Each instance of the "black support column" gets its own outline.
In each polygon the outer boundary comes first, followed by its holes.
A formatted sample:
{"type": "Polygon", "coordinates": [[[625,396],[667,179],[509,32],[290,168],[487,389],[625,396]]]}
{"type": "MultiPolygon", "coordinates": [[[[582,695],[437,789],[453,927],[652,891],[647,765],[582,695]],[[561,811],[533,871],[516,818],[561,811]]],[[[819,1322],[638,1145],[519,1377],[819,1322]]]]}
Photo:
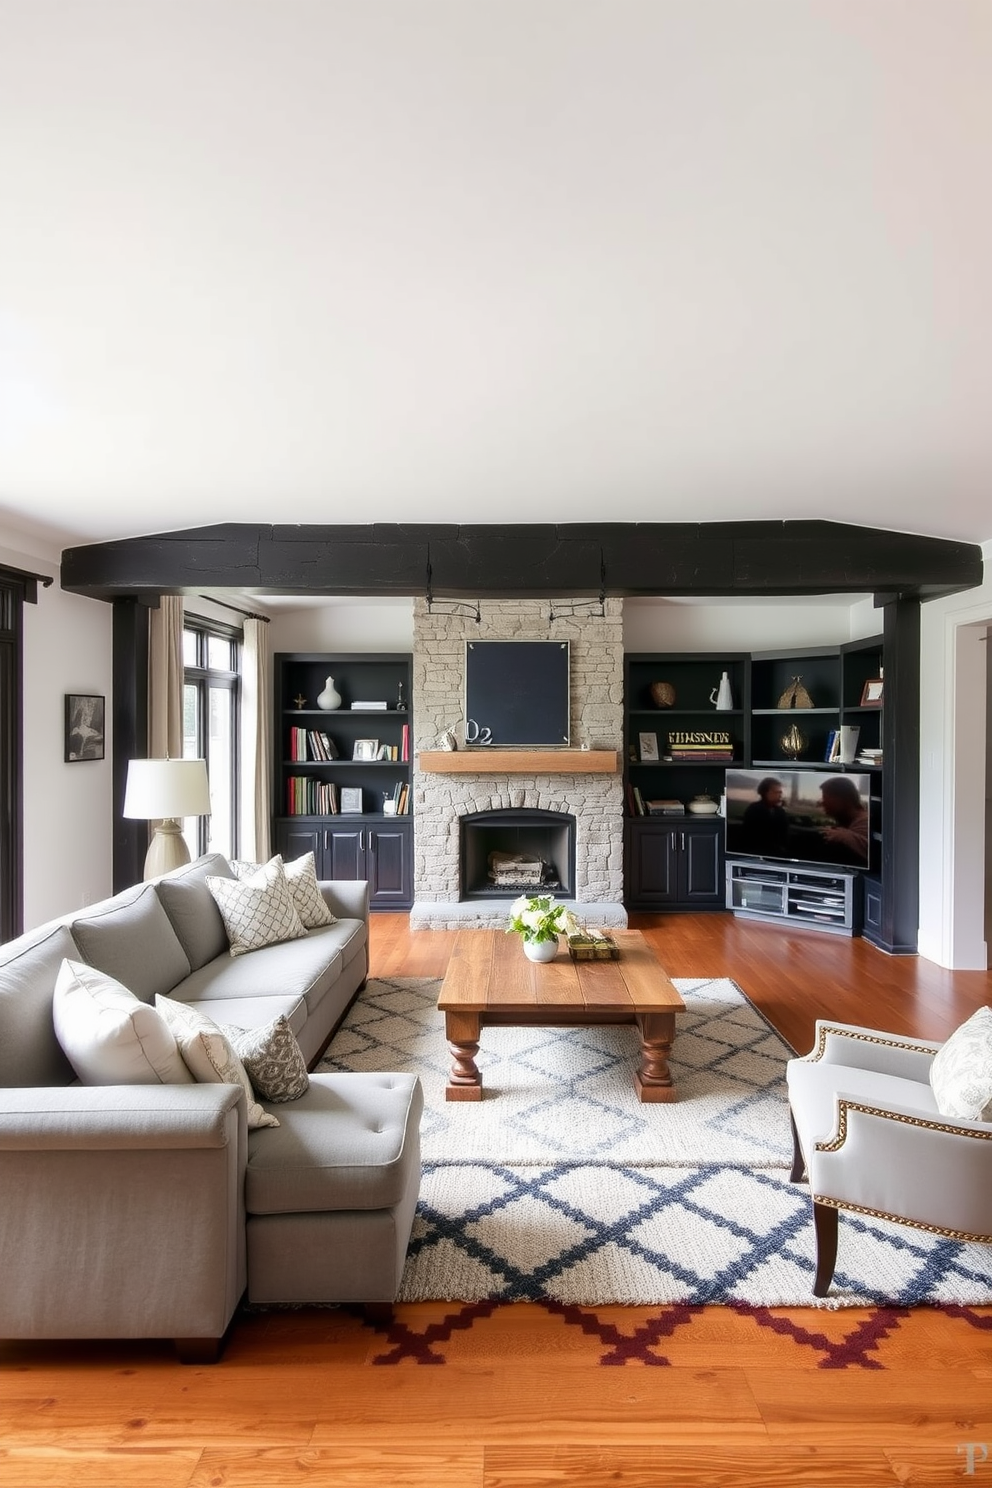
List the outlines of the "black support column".
{"type": "Polygon", "coordinates": [[[918,941],[919,909],[920,601],[901,598],[886,603],[883,608],[884,690],[882,800],[882,908],[880,932],[866,935],[873,943],[893,954],[916,954],[918,941]]]}
{"type": "Polygon", "coordinates": [[[113,789],[114,809],[113,836],[113,889],[114,893],[142,879],[148,843],[148,829],[145,821],[124,819],[122,815],[128,760],[147,756],[147,712],[149,611],[145,603],[132,599],[115,599],[113,603],[113,789]]]}

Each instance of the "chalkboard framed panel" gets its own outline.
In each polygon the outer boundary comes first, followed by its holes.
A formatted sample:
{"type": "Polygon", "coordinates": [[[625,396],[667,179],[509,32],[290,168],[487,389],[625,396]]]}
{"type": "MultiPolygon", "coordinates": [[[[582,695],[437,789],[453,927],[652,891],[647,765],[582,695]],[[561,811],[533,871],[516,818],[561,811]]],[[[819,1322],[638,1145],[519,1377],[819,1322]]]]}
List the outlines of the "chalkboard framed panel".
{"type": "Polygon", "coordinates": [[[566,747],[570,741],[570,654],[568,641],[466,641],[465,688],[465,740],[468,745],[489,744],[500,747],[566,747]]]}

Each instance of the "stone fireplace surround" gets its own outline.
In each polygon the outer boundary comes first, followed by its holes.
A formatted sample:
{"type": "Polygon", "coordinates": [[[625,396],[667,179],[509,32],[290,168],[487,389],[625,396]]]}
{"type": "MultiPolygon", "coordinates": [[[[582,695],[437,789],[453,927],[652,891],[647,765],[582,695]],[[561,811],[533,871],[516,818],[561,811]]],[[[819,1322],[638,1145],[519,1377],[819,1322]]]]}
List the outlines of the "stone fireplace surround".
{"type": "Polygon", "coordinates": [[[480,768],[467,773],[443,774],[419,769],[418,753],[436,749],[441,735],[450,728],[463,750],[464,650],[466,640],[569,640],[572,747],[621,751],[623,743],[623,661],[622,600],[606,599],[604,617],[585,615],[550,622],[547,600],[482,600],[479,624],[468,614],[444,614],[441,600],[432,613],[424,599],[416,599],[414,608],[413,707],[415,726],[413,784],[414,836],[414,903],[410,919],[411,928],[498,928],[506,924],[507,898],[460,898],[460,820],[464,815],[521,808],[575,815],[575,891],[572,897],[556,895],[589,924],[623,926],[628,922],[623,902],[623,791],[621,774],[572,773],[525,774],[491,770],[483,747],[471,751],[480,768]]]}

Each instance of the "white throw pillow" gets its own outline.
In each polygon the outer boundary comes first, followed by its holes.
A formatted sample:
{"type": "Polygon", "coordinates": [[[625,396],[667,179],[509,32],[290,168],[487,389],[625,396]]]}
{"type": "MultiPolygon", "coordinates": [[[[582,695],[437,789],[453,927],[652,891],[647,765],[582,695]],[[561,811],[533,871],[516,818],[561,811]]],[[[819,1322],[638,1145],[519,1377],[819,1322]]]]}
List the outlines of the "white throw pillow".
{"type": "Polygon", "coordinates": [[[58,972],[53,997],[53,1018],[56,1035],[63,1050],[83,1085],[190,1083],[192,1078],[180,1055],[176,1040],[163,1017],[113,978],[79,961],[64,959],[58,972]]]}
{"type": "Polygon", "coordinates": [[[206,876],[206,884],[218,907],[225,925],[231,955],[236,956],[274,944],[305,936],[306,930],[295,907],[285,873],[282,858],[277,856],[243,880],[206,876]]]}
{"type": "MultiPolygon", "coordinates": [[[[296,909],[304,926],[308,929],[337,923],[337,918],[329,909],[320,891],[316,872],[314,855],[312,851],[283,864],[285,874],[296,909]]],[[[241,860],[232,860],[230,865],[237,880],[244,880],[257,873],[262,865],[241,860]]]]}
{"type": "Polygon", "coordinates": [[[982,1007],[952,1034],[935,1055],[930,1069],[930,1082],[938,1110],[944,1116],[976,1120],[992,1121],[992,1008],[982,1007]]]}
{"type": "Polygon", "coordinates": [[[241,1058],[255,1091],[272,1103],[282,1103],[298,1099],[309,1090],[310,1082],[305,1060],[296,1038],[285,1015],[280,1016],[261,1028],[245,1029],[225,1025],[224,1029],[236,1053],[241,1058]]]}
{"type": "Polygon", "coordinates": [[[207,1016],[195,1008],[168,997],[156,995],[156,1006],[173,1034],[183,1060],[197,1083],[221,1083],[242,1085],[247,1101],[249,1129],[281,1125],[278,1119],[265,1111],[259,1104],[246,1071],[224,1031],[207,1016]]]}

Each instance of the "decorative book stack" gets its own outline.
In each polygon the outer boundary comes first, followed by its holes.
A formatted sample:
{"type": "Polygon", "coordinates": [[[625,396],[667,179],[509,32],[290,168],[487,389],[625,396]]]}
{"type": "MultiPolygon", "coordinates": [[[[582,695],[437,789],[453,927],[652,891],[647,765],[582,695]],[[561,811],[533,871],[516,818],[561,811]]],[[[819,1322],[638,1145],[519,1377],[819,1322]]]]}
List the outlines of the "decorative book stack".
{"type": "Polygon", "coordinates": [[[732,762],[734,757],[734,745],[729,731],[718,729],[706,730],[676,730],[667,732],[667,757],[674,762],[732,762]]]}

